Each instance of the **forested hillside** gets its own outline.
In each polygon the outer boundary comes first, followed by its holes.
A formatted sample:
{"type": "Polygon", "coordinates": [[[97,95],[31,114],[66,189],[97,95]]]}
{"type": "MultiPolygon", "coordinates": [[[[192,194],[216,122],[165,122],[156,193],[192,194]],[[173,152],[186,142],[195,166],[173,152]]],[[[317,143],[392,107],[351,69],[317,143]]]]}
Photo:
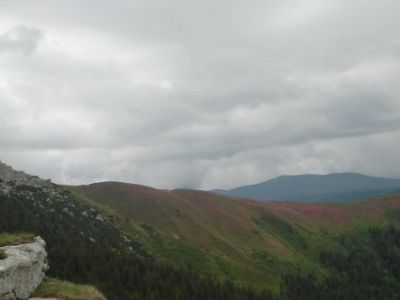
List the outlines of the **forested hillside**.
{"type": "Polygon", "coordinates": [[[400,299],[400,230],[391,226],[382,228],[372,228],[355,235],[342,235],[339,240],[341,248],[334,250],[320,251],[319,262],[330,271],[327,275],[320,277],[312,272],[299,272],[285,275],[283,284],[284,288],[283,297],[287,299],[356,299],[400,299]]]}

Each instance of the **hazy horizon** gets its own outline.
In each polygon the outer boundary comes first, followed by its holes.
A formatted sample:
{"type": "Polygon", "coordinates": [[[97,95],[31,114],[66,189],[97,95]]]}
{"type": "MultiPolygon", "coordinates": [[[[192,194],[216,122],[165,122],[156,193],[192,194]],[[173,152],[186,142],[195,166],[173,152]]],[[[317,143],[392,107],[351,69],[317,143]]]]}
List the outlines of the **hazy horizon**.
{"type": "MultiPolygon", "coordinates": [[[[286,174],[282,174],[275,177],[265,179],[261,181],[254,182],[240,186],[235,186],[225,189],[221,189],[217,188],[206,190],[208,189],[204,189],[204,191],[208,191],[227,190],[238,188],[246,186],[256,185],[271,181],[284,177],[289,177],[312,176],[321,176],[342,175],[349,174],[353,175],[369,177],[385,179],[394,180],[400,180],[400,178],[388,177],[378,177],[371,175],[354,172],[348,171],[350,172],[326,173],[312,173],[292,174],[288,175],[286,174]]],[[[54,182],[52,178],[41,178],[43,179],[50,180],[54,183],[58,185],[75,186],[93,184],[107,182],[115,182],[131,184],[138,185],[148,186],[152,188],[159,188],[155,186],[151,186],[138,182],[134,182],[114,180],[97,181],[89,182],[78,184],[65,184],[57,182],[54,182]]],[[[171,187],[165,190],[186,189],[196,189],[191,187],[179,186],[171,187]]],[[[15,169],[14,166],[8,164],[0,159],[0,164],[2,163],[18,171],[27,172],[24,170],[15,169]]],[[[28,174],[31,175],[36,176],[36,174],[28,174]]],[[[163,189],[162,187],[158,189],[163,189]]],[[[202,190],[201,188],[197,190],[202,190]]]]}

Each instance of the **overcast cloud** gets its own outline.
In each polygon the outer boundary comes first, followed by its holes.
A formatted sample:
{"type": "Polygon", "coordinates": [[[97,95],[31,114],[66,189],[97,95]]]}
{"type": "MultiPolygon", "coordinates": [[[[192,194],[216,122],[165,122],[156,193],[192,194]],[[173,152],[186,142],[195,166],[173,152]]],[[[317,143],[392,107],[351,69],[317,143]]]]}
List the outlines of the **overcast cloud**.
{"type": "Polygon", "coordinates": [[[60,183],[75,184],[107,180],[134,182],[162,188],[189,187],[206,189],[231,187],[257,182],[284,174],[321,173],[353,171],[371,175],[400,178],[400,1],[396,0],[229,0],[145,0],[92,0],[78,1],[56,0],[0,0],[0,159],[16,167],[60,183]]]}

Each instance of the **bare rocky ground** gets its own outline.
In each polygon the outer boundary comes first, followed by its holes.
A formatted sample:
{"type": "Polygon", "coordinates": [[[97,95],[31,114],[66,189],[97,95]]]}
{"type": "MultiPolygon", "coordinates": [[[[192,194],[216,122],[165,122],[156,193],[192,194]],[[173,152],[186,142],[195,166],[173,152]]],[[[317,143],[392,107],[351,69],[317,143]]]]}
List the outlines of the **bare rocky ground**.
{"type": "Polygon", "coordinates": [[[43,180],[37,176],[33,176],[26,173],[22,171],[16,171],[11,167],[5,164],[0,161],[0,192],[7,194],[13,186],[25,185],[48,190],[48,191],[55,190],[55,186],[51,182],[50,180],[43,180]]]}

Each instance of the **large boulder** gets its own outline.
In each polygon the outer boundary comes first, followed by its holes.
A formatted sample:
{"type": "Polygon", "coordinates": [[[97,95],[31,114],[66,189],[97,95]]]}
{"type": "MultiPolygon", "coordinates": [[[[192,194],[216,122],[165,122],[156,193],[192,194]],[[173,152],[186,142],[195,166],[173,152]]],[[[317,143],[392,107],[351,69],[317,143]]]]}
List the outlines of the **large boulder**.
{"type": "Polygon", "coordinates": [[[31,294],[39,285],[42,281],[48,268],[47,261],[47,254],[45,249],[46,243],[42,238],[36,236],[34,242],[13,246],[0,247],[7,258],[0,260],[0,300],[15,300],[28,299],[31,294]]]}

